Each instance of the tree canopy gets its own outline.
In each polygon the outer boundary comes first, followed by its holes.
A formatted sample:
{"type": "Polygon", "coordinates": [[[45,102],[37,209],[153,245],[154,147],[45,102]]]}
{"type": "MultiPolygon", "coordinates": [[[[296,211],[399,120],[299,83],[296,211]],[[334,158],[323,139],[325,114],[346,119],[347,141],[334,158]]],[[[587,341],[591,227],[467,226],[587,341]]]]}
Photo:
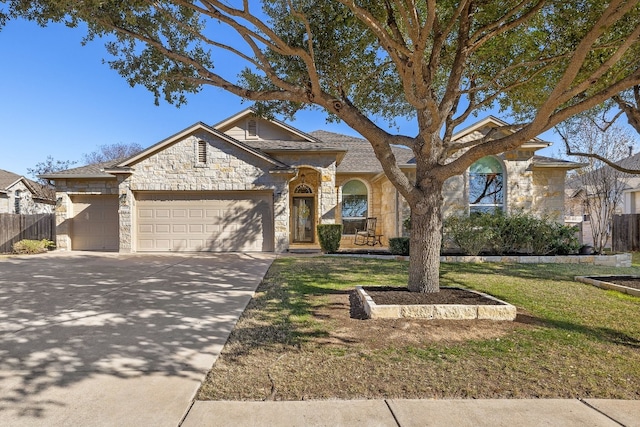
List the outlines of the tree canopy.
{"type": "Polygon", "coordinates": [[[260,113],[292,115],[301,108],[319,108],[353,128],[370,142],[387,176],[412,208],[410,289],[437,291],[441,229],[442,184],[448,178],[462,173],[481,157],[511,150],[578,113],[593,108],[640,83],[640,6],[636,0],[504,0],[500,1],[454,0],[332,0],[202,1],[40,1],[18,0],[5,2],[4,16],[32,19],[44,25],[51,21],[88,24],[88,39],[106,36],[108,52],[114,56],[108,63],[133,85],[144,85],[159,99],[178,104],[185,102],[185,93],[198,91],[203,85],[214,85],[253,102],[260,113]],[[476,141],[452,141],[454,131],[472,115],[496,105],[522,119],[507,132],[493,132],[476,141]],[[394,143],[412,148],[416,159],[416,180],[410,179],[400,169],[390,148],[394,143]],[[396,135],[379,121],[391,122],[400,115],[417,120],[417,135],[396,135]],[[235,72],[225,74],[224,65],[232,61],[235,72]]]}

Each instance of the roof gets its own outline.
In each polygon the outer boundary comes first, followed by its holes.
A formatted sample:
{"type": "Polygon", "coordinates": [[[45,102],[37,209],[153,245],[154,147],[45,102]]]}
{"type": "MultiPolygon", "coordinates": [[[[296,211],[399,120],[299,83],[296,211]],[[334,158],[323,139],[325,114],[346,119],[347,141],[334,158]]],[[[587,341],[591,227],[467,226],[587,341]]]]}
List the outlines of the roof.
{"type": "MultiPolygon", "coordinates": [[[[625,188],[626,191],[640,188],[640,174],[627,174],[623,172],[619,172],[625,188]]],[[[615,163],[624,168],[634,170],[640,170],[640,153],[627,157],[615,163]]],[[[585,185],[584,183],[588,182],[587,175],[595,173],[597,171],[591,171],[586,174],[573,177],[566,182],[566,186],[569,188],[579,188],[585,185]]],[[[602,168],[609,168],[611,167],[606,165],[602,168]]]]}
{"type": "Polygon", "coordinates": [[[22,181],[26,187],[30,190],[34,198],[51,201],[55,201],[55,191],[53,188],[42,185],[25,177],[6,170],[0,169],[0,192],[6,193],[8,190],[18,182],[22,181]]]}
{"type": "Polygon", "coordinates": [[[279,169],[287,169],[289,166],[270,156],[264,152],[254,148],[244,142],[239,141],[208,125],[201,122],[197,122],[191,126],[177,133],[142,151],[127,159],[115,164],[114,167],[120,168],[129,167],[136,163],[137,161],[150,155],[174,143],[188,135],[199,130],[203,130],[210,133],[223,140],[272,164],[279,169]]]}
{"type": "MultiPolygon", "coordinates": [[[[376,157],[372,145],[365,139],[321,130],[318,130],[310,133],[310,135],[327,143],[334,144],[343,147],[347,150],[345,157],[338,167],[336,172],[347,173],[377,173],[382,172],[382,167],[376,157]]],[[[413,152],[409,148],[397,146],[391,146],[392,150],[400,166],[409,166],[414,164],[413,159],[413,152]]]]}
{"type": "Polygon", "coordinates": [[[40,175],[41,178],[48,179],[82,178],[115,178],[115,176],[104,171],[104,169],[107,169],[115,165],[119,160],[112,160],[110,161],[83,166],[47,174],[40,175]]]}
{"type": "MultiPolygon", "coordinates": [[[[452,137],[453,141],[459,140],[475,132],[480,132],[484,129],[487,133],[491,129],[500,129],[500,132],[504,135],[514,133],[517,131],[516,126],[515,127],[493,116],[489,116],[455,133],[452,137]]],[[[524,143],[521,147],[526,148],[537,149],[549,147],[552,143],[536,137],[524,143]]]]}
{"type": "Polygon", "coordinates": [[[566,160],[537,155],[534,155],[532,159],[532,167],[550,167],[554,168],[575,169],[585,166],[585,164],[581,163],[574,162],[566,160]]]}
{"type": "MultiPolygon", "coordinates": [[[[240,120],[249,116],[254,116],[259,117],[253,108],[248,108],[212,126],[214,129],[224,132],[225,128],[240,120]]],[[[268,121],[273,124],[303,139],[313,141],[315,138],[311,135],[291,126],[285,122],[274,118],[269,118],[268,121]]]]}
{"type": "MultiPolygon", "coordinates": [[[[132,168],[138,161],[159,151],[185,137],[199,130],[208,132],[225,141],[274,165],[274,171],[291,169],[288,165],[274,157],[277,153],[292,152],[332,153],[336,155],[337,173],[363,173],[378,174],[384,171],[376,156],[372,146],[366,139],[322,130],[306,133],[276,119],[270,119],[269,122],[280,128],[298,136],[298,140],[262,139],[240,141],[224,133],[223,130],[231,126],[239,120],[255,114],[254,110],[249,108],[213,126],[199,122],[167,138],[127,159],[85,166],[42,176],[48,179],[79,178],[112,178],[118,173],[130,173],[132,168]]],[[[456,134],[453,139],[461,138],[487,129],[505,127],[504,132],[514,131],[504,122],[491,116],[456,134]]],[[[533,159],[532,167],[547,168],[575,169],[583,165],[578,163],[535,155],[533,159]]],[[[400,167],[415,167],[415,159],[412,150],[405,146],[392,145],[391,148],[400,167]]],[[[551,143],[535,138],[522,146],[533,149],[547,147],[551,143]]]]}

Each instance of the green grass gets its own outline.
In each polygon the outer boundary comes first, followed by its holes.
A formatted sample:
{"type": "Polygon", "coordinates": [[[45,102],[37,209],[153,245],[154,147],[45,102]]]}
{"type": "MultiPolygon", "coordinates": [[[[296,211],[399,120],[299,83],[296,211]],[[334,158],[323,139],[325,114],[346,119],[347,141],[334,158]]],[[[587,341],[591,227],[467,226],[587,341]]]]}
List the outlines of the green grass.
{"type": "Polygon", "coordinates": [[[640,398],[640,299],[573,281],[575,275],[617,274],[640,274],[640,264],[624,269],[581,265],[481,264],[443,264],[441,268],[441,286],[462,286],[491,294],[518,306],[518,317],[514,323],[479,321],[408,321],[356,320],[340,314],[349,309],[349,294],[356,285],[406,285],[408,264],[396,261],[341,257],[281,258],[274,263],[257,293],[240,320],[199,394],[199,399],[263,399],[270,393],[282,399],[331,398],[560,397],[640,398]]]}

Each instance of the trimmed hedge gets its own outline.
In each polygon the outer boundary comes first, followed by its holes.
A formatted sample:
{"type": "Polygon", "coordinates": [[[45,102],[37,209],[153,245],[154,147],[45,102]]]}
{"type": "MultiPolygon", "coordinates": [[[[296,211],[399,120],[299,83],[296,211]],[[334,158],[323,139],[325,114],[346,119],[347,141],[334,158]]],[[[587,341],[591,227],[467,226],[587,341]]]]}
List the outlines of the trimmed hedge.
{"type": "Polygon", "coordinates": [[[581,248],[576,234],[578,228],[563,225],[547,218],[540,218],[521,212],[509,215],[499,212],[491,214],[473,214],[469,216],[453,216],[445,220],[445,237],[453,243],[463,252],[469,255],[477,255],[481,252],[489,254],[565,255],[575,253],[581,248]]]}
{"type": "Polygon", "coordinates": [[[340,242],[342,234],[342,224],[318,224],[317,229],[320,245],[324,253],[333,253],[337,252],[340,246],[340,242]]]}
{"type": "Polygon", "coordinates": [[[389,248],[390,252],[394,255],[409,256],[410,241],[410,237],[396,237],[394,238],[389,238],[389,248]]]}

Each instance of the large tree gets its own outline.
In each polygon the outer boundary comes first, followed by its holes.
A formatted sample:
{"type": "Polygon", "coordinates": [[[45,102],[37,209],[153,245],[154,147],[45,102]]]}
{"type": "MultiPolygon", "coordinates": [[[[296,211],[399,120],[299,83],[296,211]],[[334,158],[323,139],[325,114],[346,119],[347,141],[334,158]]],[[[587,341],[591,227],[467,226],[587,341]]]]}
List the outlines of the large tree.
{"type": "Polygon", "coordinates": [[[299,108],[320,107],[332,118],[340,119],[370,141],[385,174],[411,206],[411,228],[409,290],[435,293],[439,288],[439,255],[442,225],[443,185],[448,178],[461,174],[479,158],[513,149],[577,113],[595,106],[640,83],[640,7],[636,0],[504,0],[500,1],[468,0],[333,0],[274,0],[257,3],[247,1],[94,1],[72,2],[65,0],[36,1],[10,0],[4,14],[35,19],[43,25],[51,21],[87,22],[90,37],[107,35],[111,39],[106,48],[116,58],[108,63],[132,84],[141,84],[169,102],[182,103],[186,92],[197,92],[204,84],[220,87],[245,99],[255,101],[260,112],[294,114],[299,108]],[[496,105],[526,114],[527,120],[503,132],[495,131],[476,141],[452,141],[454,130],[473,114],[496,105]],[[412,148],[416,161],[415,179],[410,179],[401,171],[390,148],[395,144],[412,148]],[[418,127],[417,135],[397,135],[379,123],[390,122],[401,114],[416,120],[418,127]],[[240,75],[225,75],[220,66],[231,59],[245,63],[240,75]]]}

